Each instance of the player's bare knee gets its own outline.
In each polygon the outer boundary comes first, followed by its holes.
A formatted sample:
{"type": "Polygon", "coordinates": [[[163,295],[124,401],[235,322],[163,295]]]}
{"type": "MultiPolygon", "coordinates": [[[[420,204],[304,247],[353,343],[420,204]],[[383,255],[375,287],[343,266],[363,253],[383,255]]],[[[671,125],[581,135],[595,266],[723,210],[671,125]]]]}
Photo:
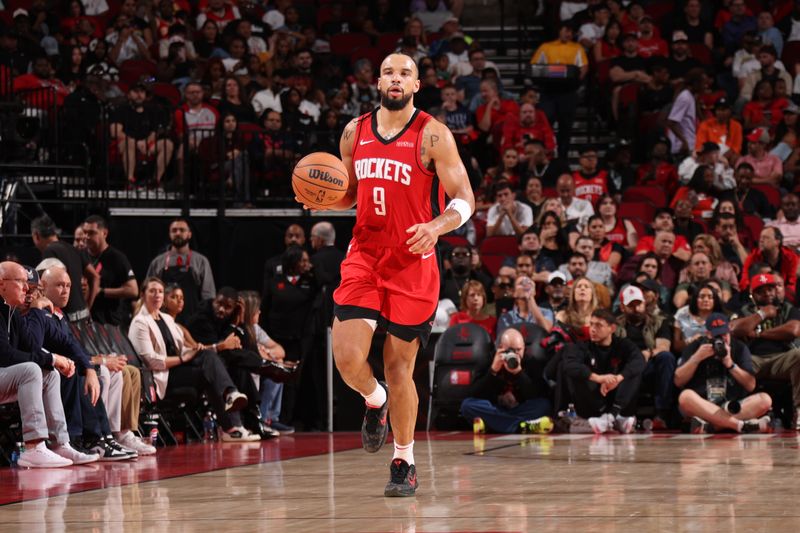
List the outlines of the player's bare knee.
{"type": "Polygon", "coordinates": [[[410,365],[405,361],[400,360],[392,362],[386,361],[384,368],[387,382],[391,388],[392,383],[396,383],[401,384],[413,379],[413,363],[410,365]]]}
{"type": "Polygon", "coordinates": [[[333,353],[336,366],[340,373],[345,376],[349,375],[357,371],[363,364],[366,359],[368,354],[363,354],[359,348],[345,343],[338,345],[334,342],[333,353]]]}

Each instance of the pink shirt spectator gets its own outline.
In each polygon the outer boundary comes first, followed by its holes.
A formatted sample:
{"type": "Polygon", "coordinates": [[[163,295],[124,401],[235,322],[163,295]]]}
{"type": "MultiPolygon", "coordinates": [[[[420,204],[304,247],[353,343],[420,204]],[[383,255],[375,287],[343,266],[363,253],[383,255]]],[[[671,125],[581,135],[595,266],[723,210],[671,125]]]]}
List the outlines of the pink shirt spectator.
{"type": "MultiPolygon", "coordinates": [[[[754,169],[754,183],[765,183],[765,179],[775,174],[782,175],[783,173],[782,161],[776,156],[766,152],[761,159],[757,159],[750,155],[741,157],[737,162],[737,167],[743,163],[749,163],[754,169]]],[[[770,183],[773,185],[778,186],[778,183],[770,183]]]]}

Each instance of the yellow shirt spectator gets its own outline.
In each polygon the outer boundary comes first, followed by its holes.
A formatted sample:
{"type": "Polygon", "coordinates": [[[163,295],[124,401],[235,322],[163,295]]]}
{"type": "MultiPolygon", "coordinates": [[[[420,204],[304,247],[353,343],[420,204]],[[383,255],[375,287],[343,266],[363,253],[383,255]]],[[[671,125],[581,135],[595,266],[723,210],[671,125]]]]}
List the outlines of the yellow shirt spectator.
{"type": "Polygon", "coordinates": [[[572,41],[573,31],[569,26],[563,25],[559,31],[559,39],[544,43],[536,50],[531,59],[531,64],[552,65],[573,65],[580,68],[580,75],[582,79],[588,70],[588,59],[584,48],[579,43],[572,41]]]}

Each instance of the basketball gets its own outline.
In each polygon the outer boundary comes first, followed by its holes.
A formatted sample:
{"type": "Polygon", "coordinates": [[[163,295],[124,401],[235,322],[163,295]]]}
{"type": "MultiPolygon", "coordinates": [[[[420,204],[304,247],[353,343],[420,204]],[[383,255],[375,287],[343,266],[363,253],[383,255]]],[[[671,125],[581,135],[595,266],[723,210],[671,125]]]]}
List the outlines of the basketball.
{"type": "Polygon", "coordinates": [[[327,208],[338,203],[344,196],[349,186],[349,178],[347,170],[343,162],[335,156],[324,152],[315,152],[307,155],[298,162],[293,171],[292,178],[292,187],[298,199],[307,206],[313,208],[327,208]]]}

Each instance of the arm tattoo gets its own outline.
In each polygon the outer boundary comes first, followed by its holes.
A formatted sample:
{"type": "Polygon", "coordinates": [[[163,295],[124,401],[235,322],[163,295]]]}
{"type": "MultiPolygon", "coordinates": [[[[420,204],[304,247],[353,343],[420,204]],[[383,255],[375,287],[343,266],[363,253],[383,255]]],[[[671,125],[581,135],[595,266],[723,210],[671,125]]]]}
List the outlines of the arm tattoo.
{"type": "Polygon", "coordinates": [[[435,143],[439,140],[439,136],[434,134],[431,134],[430,139],[431,147],[435,146],[435,143]]]}
{"type": "Polygon", "coordinates": [[[345,140],[349,140],[352,136],[353,134],[353,130],[351,129],[345,129],[343,135],[345,140]]]}

